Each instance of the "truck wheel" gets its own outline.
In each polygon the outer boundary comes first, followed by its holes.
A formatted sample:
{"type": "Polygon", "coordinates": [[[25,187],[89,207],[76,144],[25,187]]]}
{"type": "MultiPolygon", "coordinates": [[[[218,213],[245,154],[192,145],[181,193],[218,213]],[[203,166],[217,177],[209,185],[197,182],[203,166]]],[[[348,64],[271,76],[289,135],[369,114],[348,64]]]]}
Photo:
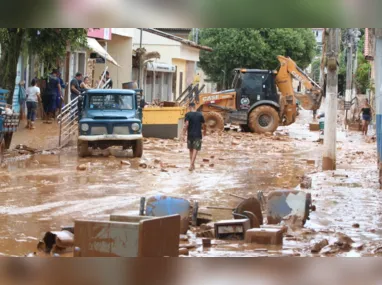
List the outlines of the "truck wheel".
{"type": "Polygon", "coordinates": [[[88,142],[84,141],[79,141],[78,143],[77,150],[78,152],[78,156],[83,158],[89,155],[88,142]]]}
{"type": "Polygon", "coordinates": [[[279,124],[279,117],[278,113],[273,107],[264,105],[256,108],[250,113],[249,118],[249,122],[248,124],[252,132],[259,133],[264,133],[269,132],[273,133],[277,128],[279,124]]]}
{"type": "Polygon", "coordinates": [[[142,157],[143,153],[143,140],[136,140],[134,145],[133,146],[133,155],[134,157],[138,157],[138,158],[142,157]]]}
{"type": "Polygon", "coordinates": [[[10,147],[13,135],[13,133],[7,133],[3,135],[5,136],[4,137],[5,149],[9,149],[10,147]]]}
{"type": "Polygon", "coordinates": [[[220,114],[216,112],[208,112],[203,114],[207,128],[208,131],[213,132],[219,132],[224,130],[224,120],[221,114],[220,114]]]}

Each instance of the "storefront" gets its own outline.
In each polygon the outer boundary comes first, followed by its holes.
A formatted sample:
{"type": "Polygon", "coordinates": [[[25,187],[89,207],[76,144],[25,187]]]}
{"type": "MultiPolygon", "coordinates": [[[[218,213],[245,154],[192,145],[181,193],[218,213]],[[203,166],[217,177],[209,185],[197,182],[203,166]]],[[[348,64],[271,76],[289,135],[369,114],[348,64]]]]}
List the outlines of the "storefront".
{"type": "Polygon", "coordinates": [[[151,62],[147,62],[145,65],[144,75],[144,79],[143,88],[145,96],[145,100],[148,102],[153,102],[154,100],[165,101],[170,101],[174,100],[172,92],[173,79],[173,75],[176,71],[176,66],[163,63],[151,62]]]}

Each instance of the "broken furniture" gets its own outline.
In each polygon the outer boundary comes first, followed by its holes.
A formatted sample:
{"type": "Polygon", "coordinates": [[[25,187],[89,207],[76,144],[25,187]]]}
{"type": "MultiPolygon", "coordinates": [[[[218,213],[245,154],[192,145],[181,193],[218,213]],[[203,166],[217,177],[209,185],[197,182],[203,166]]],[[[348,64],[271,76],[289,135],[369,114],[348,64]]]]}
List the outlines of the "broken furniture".
{"type": "Polygon", "coordinates": [[[250,221],[249,219],[237,219],[235,220],[224,220],[216,222],[214,226],[215,226],[215,238],[218,239],[234,239],[234,238],[243,240],[245,237],[245,232],[251,228],[250,221]]]}
{"type": "Polygon", "coordinates": [[[178,214],[181,218],[180,225],[180,234],[186,234],[188,230],[189,226],[189,217],[191,209],[191,206],[189,201],[185,199],[173,197],[162,195],[158,195],[150,197],[147,200],[145,204],[145,198],[141,198],[140,215],[155,217],[161,217],[165,216],[178,214]]]}
{"type": "Polygon", "coordinates": [[[233,215],[235,219],[243,219],[243,216],[248,218],[251,222],[251,228],[259,227],[259,226],[263,224],[263,217],[261,207],[261,205],[258,199],[254,197],[252,197],[242,201],[233,211],[233,215]]]}
{"type": "Polygon", "coordinates": [[[278,191],[273,191],[268,194],[267,199],[267,218],[268,224],[279,224],[285,217],[290,216],[294,216],[302,220],[302,227],[305,223],[307,219],[308,221],[310,211],[314,209],[314,206],[312,206],[311,194],[303,191],[295,191],[282,190],[278,191]]]}
{"type": "Polygon", "coordinates": [[[176,215],[161,217],[129,216],[119,215],[110,215],[110,221],[85,221],[83,220],[75,221],[75,234],[74,243],[75,249],[74,256],[77,257],[178,257],[180,226],[181,215],[176,215]]]}

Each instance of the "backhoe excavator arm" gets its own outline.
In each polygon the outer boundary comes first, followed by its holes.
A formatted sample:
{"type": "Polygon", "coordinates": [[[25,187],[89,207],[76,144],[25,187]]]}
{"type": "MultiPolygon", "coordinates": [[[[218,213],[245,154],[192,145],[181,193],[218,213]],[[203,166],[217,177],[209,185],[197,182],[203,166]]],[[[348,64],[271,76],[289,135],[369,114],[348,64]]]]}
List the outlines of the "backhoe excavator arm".
{"type": "Polygon", "coordinates": [[[320,108],[322,96],[322,90],[320,86],[315,82],[306,74],[297,65],[292,59],[281,56],[277,56],[280,63],[280,68],[276,77],[276,83],[279,89],[283,96],[288,96],[293,95],[296,99],[300,101],[303,108],[307,110],[316,110],[320,108]],[[294,91],[293,86],[293,78],[299,81],[305,88],[306,92],[305,94],[294,91]]]}

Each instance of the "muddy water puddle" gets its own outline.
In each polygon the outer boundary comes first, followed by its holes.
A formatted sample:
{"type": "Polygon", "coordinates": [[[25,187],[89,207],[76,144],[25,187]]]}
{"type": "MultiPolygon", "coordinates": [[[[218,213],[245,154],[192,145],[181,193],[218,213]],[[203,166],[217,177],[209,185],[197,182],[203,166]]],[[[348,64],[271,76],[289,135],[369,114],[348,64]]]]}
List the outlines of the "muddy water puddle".
{"type": "MultiPolygon", "coordinates": [[[[201,208],[212,206],[234,207],[241,201],[228,194],[249,197],[255,195],[261,189],[265,194],[272,190],[293,189],[299,185],[301,177],[306,173],[314,173],[312,195],[318,211],[311,214],[311,219],[305,226],[316,231],[313,235],[296,235],[295,238],[285,239],[283,249],[262,249],[240,243],[220,244],[212,247],[208,250],[198,247],[190,252],[191,256],[265,256],[281,255],[288,256],[307,255],[312,239],[332,235],[332,231],[343,231],[357,241],[378,241],[380,233],[379,229],[382,219],[380,212],[380,195],[374,184],[366,185],[366,190],[362,177],[372,180],[376,178],[376,168],[364,169],[365,174],[355,170],[348,180],[338,177],[333,177],[328,173],[317,173],[320,165],[322,144],[314,143],[319,133],[307,132],[305,122],[286,128],[280,128],[279,134],[272,138],[243,133],[225,133],[221,136],[211,136],[206,138],[194,172],[188,172],[188,152],[185,144],[172,140],[149,139],[145,141],[143,160],[131,158],[131,153],[117,150],[95,152],[93,156],[85,159],[77,158],[76,149],[72,147],[63,150],[58,154],[50,154],[25,156],[21,159],[8,159],[5,167],[0,169],[0,225],[0,254],[11,255],[23,255],[36,250],[37,240],[48,230],[58,230],[62,226],[72,225],[75,219],[104,219],[113,213],[138,214],[140,197],[154,195],[160,193],[198,201],[201,208]],[[360,223],[360,229],[351,227],[354,222],[360,223]],[[129,161],[131,165],[121,164],[122,160],[129,161]],[[77,170],[79,165],[85,166],[83,171],[77,170]],[[142,163],[148,167],[141,167],[142,163]]],[[[231,211],[209,210],[215,220],[231,218],[231,211]]],[[[343,153],[347,146],[341,144],[343,153]]]]}

